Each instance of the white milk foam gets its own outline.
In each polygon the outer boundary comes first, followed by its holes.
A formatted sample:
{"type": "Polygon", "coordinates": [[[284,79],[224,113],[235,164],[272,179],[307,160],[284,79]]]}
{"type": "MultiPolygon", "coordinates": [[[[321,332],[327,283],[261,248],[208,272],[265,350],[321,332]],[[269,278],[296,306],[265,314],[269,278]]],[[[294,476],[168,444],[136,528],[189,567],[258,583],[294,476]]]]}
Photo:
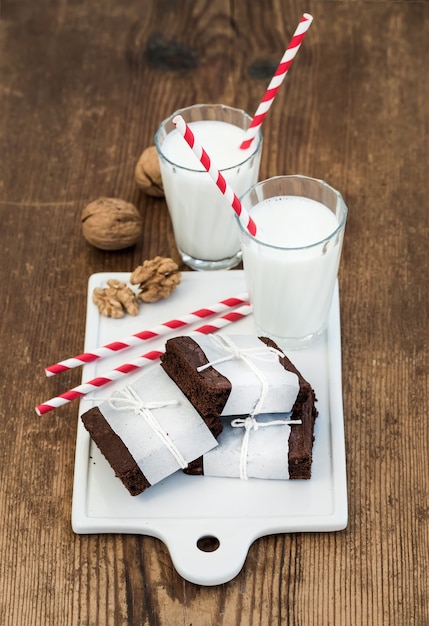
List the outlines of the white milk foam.
{"type": "Polygon", "coordinates": [[[252,209],[252,216],[258,227],[257,239],[271,245],[289,248],[295,248],[311,245],[320,241],[329,236],[338,226],[338,222],[334,213],[322,203],[308,198],[298,196],[279,196],[264,200],[252,209]]]}
{"type": "MultiPolygon", "coordinates": [[[[232,124],[220,121],[198,121],[187,124],[191,128],[199,142],[207,152],[218,169],[224,169],[235,166],[244,161],[252,150],[241,150],[239,147],[245,135],[244,130],[232,124]]],[[[186,143],[179,131],[175,130],[168,134],[162,145],[163,155],[172,162],[182,167],[200,170],[205,170],[196,156],[186,143]]]]}

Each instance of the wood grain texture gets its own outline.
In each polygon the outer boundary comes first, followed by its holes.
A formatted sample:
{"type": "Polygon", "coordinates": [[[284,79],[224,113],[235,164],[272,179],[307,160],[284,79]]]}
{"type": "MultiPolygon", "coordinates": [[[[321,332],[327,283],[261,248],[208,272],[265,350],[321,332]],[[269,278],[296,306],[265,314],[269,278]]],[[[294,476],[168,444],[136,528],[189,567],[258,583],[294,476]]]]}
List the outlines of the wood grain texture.
{"type": "Polygon", "coordinates": [[[231,626],[332,626],[377,624],[423,626],[429,623],[428,569],[429,565],[428,312],[429,230],[427,158],[428,130],[429,3],[425,2],[268,0],[263,2],[215,0],[50,1],[3,3],[0,24],[0,243],[1,247],[0,356],[3,389],[0,400],[0,623],[5,626],[231,626]],[[176,108],[197,102],[223,102],[253,112],[304,10],[314,14],[314,23],[265,122],[261,178],[281,173],[302,173],[323,178],[342,191],[350,209],[340,276],[343,353],[343,382],[350,520],[345,532],[277,535],[255,541],[241,573],[229,583],[208,589],[185,582],[174,570],[166,547],[151,537],[118,535],[74,536],[70,526],[77,406],[72,404],[38,419],[33,405],[81,382],[77,369],[52,380],[44,378],[43,367],[83,349],[87,279],[96,271],[131,271],[145,259],[160,254],[178,258],[165,201],[146,197],[134,184],[134,166],[142,150],[151,143],[159,122],[176,108]],[[142,215],[145,233],[135,248],[115,253],[97,251],[82,240],[79,217],[85,203],[102,195],[118,196],[136,204],[142,215]]]}

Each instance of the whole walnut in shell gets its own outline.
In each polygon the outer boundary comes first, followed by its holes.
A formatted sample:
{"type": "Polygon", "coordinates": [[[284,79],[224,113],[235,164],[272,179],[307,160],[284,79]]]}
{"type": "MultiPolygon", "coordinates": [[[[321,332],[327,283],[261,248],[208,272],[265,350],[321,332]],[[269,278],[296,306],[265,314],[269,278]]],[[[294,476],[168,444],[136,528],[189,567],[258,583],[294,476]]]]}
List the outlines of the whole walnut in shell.
{"type": "Polygon", "coordinates": [[[114,198],[103,197],[91,202],[83,209],[81,218],[83,235],[86,240],[91,244],[96,247],[103,250],[120,250],[131,246],[137,242],[141,236],[142,230],[142,219],[138,210],[134,205],[119,198],[114,198]]]}
{"type": "Polygon", "coordinates": [[[155,146],[150,146],[143,151],[135,167],[135,177],[137,185],[148,195],[156,197],[163,197],[164,193],[160,169],[158,153],[155,146]]]}

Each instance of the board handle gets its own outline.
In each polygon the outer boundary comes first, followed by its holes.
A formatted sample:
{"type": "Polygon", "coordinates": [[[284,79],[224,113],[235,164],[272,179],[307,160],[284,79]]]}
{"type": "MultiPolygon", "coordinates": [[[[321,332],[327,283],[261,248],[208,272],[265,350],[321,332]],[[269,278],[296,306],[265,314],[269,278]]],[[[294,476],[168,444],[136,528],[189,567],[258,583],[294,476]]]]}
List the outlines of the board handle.
{"type": "MultiPolygon", "coordinates": [[[[163,532],[160,538],[167,546],[174,566],[177,571],[185,580],[199,585],[212,586],[226,583],[235,577],[242,569],[250,546],[254,539],[247,529],[227,521],[216,519],[200,520],[187,520],[179,523],[173,522],[169,528],[164,525],[163,532]]],[[[243,518],[243,526],[248,524],[243,518]]]]}

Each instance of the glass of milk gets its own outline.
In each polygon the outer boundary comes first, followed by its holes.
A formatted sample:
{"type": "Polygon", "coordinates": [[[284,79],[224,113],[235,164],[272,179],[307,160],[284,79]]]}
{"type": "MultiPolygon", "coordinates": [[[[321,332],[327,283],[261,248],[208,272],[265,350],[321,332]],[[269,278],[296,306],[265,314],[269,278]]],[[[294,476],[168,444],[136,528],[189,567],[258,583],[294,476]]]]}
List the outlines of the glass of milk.
{"type": "Polygon", "coordinates": [[[322,335],[326,327],[339,265],[347,214],[347,207],[340,193],[321,180],[298,175],[274,177],[256,184],[241,197],[242,204],[257,224],[256,237],[252,237],[237,219],[240,232],[245,277],[254,311],[254,319],[258,334],[271,337],[284,349],[296,349],[305,348],[322,335]]]}
{"type": "Polygon", "coordinates": [[[220,170],[238,197],[251,187],[258,179],[262,145],[262,135],[260,131],[248,149],[242,150],[240,146],[251,119],[244,111],[219,104],[202,104],[188,107],[175,112],[161,123],[155,135],[155,143],[158,153],[165,196],[172,222],[177,246],[184,262],[194,270],[230,269],[240,263],[242,257],[238,229],[234,216],[234,211],[174,125],[172,120],[179,113],[189,125],[199,142],[207,152],[216,168],[220,170]]]}

